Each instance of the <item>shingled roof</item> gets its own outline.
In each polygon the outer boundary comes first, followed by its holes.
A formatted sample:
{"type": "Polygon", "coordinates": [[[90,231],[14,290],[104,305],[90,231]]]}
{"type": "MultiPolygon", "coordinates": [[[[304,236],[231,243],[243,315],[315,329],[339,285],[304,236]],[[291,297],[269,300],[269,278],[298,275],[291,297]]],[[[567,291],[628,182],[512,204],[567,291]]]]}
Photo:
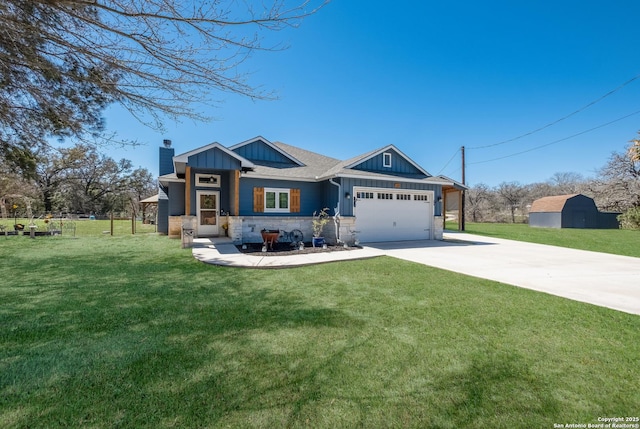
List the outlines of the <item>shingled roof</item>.
{"type": "Polygon", "coordinates": [[[544,213],[561,212],[563,209],[567,201],[568,200],[577,196],[581,194],[570,194],[566,195],[562,195],[545,197],[535,200],[532,204],[530,209],[530,213],[544,213]]]}
{"type": "MultiPolygon", "coordinates": [[[[302,165],[284,168],[280,165],[271,165],[267,163],[256,163],[252,171],[246,173],[246,177],[279,178],[298,180],[308,180],[312,181],[325,180],[334,177],[342,176],[359,177],[371,179],[388,180],[392,179],[397,180],[401,177],[386,174],[348,168],[356,162],[366,159],[374,154],[379,153],[391,147],[404,157],[407,157],[394,146],[390,145],[381,149],[377,149],[347,160],[343,161],[280,142],[269,143],[282,151],[293,156],[302,163],[302,165]]],[[[433,183],[445,185],[452,185],[451,181],[441,177],[432,177],[427,172],[416,166],[428,176],[419,176],[413,180],[424,183],[433,183]]],[[[413,179],[409,177],[403,177],[404,181],[413,179]]]]}
{"type": "Polygon", "coordinates": [[[377,180],[401,180],[427,184],[454,185],[452,180],[443,176],[432,176],[404,154],[392,144],[363,154],[345,161],[340,160],[280,142],[271,142],[260,136],[227,148],[216,142],[173,157],[175,172],[161,176],[160,180],[163,184],[174,181],[182,182],[186,166],[190,156],[209,150],[218,149],[239,160],[242,165],[245,177],[307,181],[315,182],[330,179],[336,177],[348,177],[377,180]],[[393,150],[409,163],[414,165],[417,170],[414,178],[411,174],[398,175],[351,168],[356,164],[387,150],[393,150]],[[236,153],[236,149],[256,141],[261,141],[293,161],[291,164],[284,164],[280,161],[268,161],[250,160],[236,153]]]}

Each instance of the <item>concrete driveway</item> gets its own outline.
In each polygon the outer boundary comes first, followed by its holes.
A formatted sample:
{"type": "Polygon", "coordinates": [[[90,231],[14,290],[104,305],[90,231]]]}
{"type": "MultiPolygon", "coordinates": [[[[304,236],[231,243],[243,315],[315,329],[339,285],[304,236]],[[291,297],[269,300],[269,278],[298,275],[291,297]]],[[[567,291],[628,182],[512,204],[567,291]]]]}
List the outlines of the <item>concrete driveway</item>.
{"type": "Polygon", "coordinates": [[[486,237],[463,233],[445,233],[445,241],[424,241],[389,243],[369,243],[364,246],[377,249],[390,256],[469,275],[496,281],[634,314],[640,314],[640,258],[636,258],[486,237]]]}

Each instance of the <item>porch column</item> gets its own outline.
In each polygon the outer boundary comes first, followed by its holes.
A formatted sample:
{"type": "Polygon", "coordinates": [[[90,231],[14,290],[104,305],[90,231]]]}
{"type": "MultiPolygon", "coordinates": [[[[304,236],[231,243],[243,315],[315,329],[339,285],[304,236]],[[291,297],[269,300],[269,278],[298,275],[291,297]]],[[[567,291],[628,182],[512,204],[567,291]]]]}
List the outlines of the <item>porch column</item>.
{"type": "Polygon", "coordinates": [[[459,190],[458,191],[458,231],[464,231],[464,214],[463,209],[464,211],[463,202],[463,195],[464,197],[463,191],[459,190]]]}
{"type": "Polygon", "coordinates": [[[239,190],[240,176],[240,172],[239,170],[235,170],[234,175],[234,200],[233,211],[232,215],[235,216],[239,216],[239,190]]]}
{"type": "Polygon", "coordinates": [[[191,167],[187,166],[186,168],[185,179],[185,215],[191,215],[191,167]]]}
{"type": "Polygon", "coordinates": [[[447,196],[448,192],[443,189],[442,192],[442,210],[441,215],[443,219],[443,230],[446,229],[446,224],[447,200],[447,196]]]}

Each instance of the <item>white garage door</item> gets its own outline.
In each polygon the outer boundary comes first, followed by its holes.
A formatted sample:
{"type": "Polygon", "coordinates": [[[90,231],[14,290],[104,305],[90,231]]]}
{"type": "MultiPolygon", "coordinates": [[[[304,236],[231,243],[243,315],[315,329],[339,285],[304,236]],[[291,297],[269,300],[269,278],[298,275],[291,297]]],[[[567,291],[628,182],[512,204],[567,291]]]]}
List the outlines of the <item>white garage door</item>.
{"type": "Polygon", "coordinates": [[[360,242],[376,242],[432,239],[432,228],[434,191],[415,191],[394,189],[354,188],[355,201],[354,214],[356,218],[356,231],[360,242]]]}

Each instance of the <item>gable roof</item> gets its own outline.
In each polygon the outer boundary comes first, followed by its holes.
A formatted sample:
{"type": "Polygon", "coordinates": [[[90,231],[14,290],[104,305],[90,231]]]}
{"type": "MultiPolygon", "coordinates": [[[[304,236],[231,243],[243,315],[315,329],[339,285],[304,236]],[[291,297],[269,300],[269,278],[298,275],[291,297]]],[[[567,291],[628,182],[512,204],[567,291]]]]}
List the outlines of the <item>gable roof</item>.
{"type": "Polygon", "coordinates": [[[278,178],[308,181],[316,181],[329,169],[340,161],[334,158],[329,157],[297,147],[278,142],[273,142],[272,146],[285,153],[291,158],[298,160],[299,164],[295,166],[284,168],[267,164],[262,164],[256,165],[250,173],[247,173],[247,177],[278,179],[278,178]]]}
{"type": "Polygon", "coordinates": [[[301,161],[291,154],[291,153],[281,149],[278,145],[271,142],[265,138],[261,136],[257,136],[253,138],[230,147],[229,150],[236,152],[243,147],[259,142],[260,142],[274,150],[279,153],[283,156],[299,166],[303,166],[306,164],[301,161]]]}
{"type": "Polygon", "coordinates": [[[351,169],[379,155],[390,151],[391,150],[395,151],[398,154],[407,162],[413,166],[419,171],[426,176],[432,176],[429,173],[407,156],[405,154],[392,144],[391,144],[384,147],[359,156],[345,162],[344,168],[351,169]]]}
{"type": "Polygon", "coordinates": [[[384,147],[365,153],[344,161],[340,161],[322,175],[319,179],[326,179],[334,177],[343,177],[378,180],[391,180],[407,182],[447,185],[453,185],[453,181],[444,177],[435,177],[430,174],[401,151],[395,145],[391,144],[384,147]],[[384,172],[376,172],[355,168],[371,159],[391,150],[394,151],[419,172],[419,177],[410,177],[400,174],[391,174],[384,172]]]}
{"type": "Polygon", "coordinates": [[[246,159],[217,142],[213,142],[211,144],[177,155],[173,157],[174,169],[174,174],[183,174],[186,170],[186,165],[190,157],[210,150],[217,149],[230,156],[237,159],[240,163],[243,169],[250,169],[254,167],[253,163],[246,159]]]}
{"type": "Polygon", "coordinates": [[[184,173],[190,157],[212,149],[218,149],[240,161],[246,177],[256,178],[307,181],[313,182],[342,177],[377,180],[389,180],[416,183],[446,185],[453,186],[457,182],[442,176],[434,177],[392,144],[371,151],[343,161],[314,152],[280,142],[271,142],[262,136],[258,136],[227,148],[216,142],[173,157],[174,167],[174,172],[160,177],[161,183],[173,181],[181,181],[177,175],[184,173]],[[392,150],[417,172],[415,175],[394,172],[378,171],[357,167],[377,156],[392,150]],[[261,143],[292,162],[287,163],[250,160],[235,151],[243,153],[242,148],[255,143],[261,143]]]}
{"type": "Polygon", "coordinates": [[[563,209],[567,201],[581,194],[566,194],[568,195],[549,196],[538,199],[533,202],[529,212],[531,213],[536,212],[550,213],[555,212],[561,212],[563,209]]]}
{"type": "Polygon", "coordinates": [[[448,185],[452,185],[452,182],[440,177],[432,177],[423,169],[392,145],[371,151],[345,161],[336,159],[280,142],[275,142],[274,145],[303,162],[304,166],[297,168],[273,168],[261,165],[255,167],[252,173],[247,173],[247,177],[276,178],[294,179],[312,181],[325,180],[338,177],[344,177],[377,180],[389,180],[409,182],[448,185]],[[390,149],[393,149],[426,176],[418,178],[405,177],[400,175],[356,169],[352,168],[390,149]]]}

